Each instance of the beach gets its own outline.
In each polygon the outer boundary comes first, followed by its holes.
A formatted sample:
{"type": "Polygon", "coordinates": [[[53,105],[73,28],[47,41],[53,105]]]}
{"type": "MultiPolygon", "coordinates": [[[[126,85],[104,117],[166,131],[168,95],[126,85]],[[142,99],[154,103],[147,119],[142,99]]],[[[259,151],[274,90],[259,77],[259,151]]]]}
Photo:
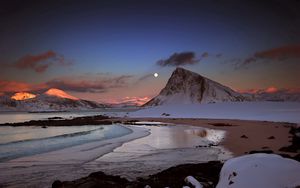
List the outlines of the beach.
{"type": "MultiPolygon", "coordinates": [[[[230,120],[199,119],[187,118],[107,118],[105,121],[118,122],[120,125],[130,129],[132,133],[118,137],[96,142],[92,142],[44,153],[22,157],[4,162],[0,163],[0,172],[1,186],[16,187],[21,187],[25,185],[32,187],[50,187],[55,180],[68,181],[84,177],[93,172],[101,171],[110,175],[117,175],[133,181],[137,178],[148,176],[181,164],[192,164],[205,163],[209,161],[224,161],[230,158],[242,155],[251,151],[273,151],[274,153],[285,154],[293,156],[298,153],[290,153],[278,151],[282,147],[290,145],[291,135],[289,132],[291,127],[297,124],[260,121],[230,120]]],[[[97,117],[93,119],[97,122],[97,117]]]]}
{"type": "Polygon", "coordinates": [[[281,122],[261,121],[239,120],[213,119],[207,119],[185,118],[134,118],[135,120],[146,121],[157,121],[169,123],[190,125],[203,127],[211,129],[215,129],[222,130],[226,131],[226,136],[224,140],[219,144],[231,152],[232,152],[234,156],[244,155],[247,152],[254,150],[272,150],[277,153],[280,153],[279,149],[282,147],[290,144],[291,136],[289,133],[291,126],[297,126],[297,124],[291,123],[281,122]]]}

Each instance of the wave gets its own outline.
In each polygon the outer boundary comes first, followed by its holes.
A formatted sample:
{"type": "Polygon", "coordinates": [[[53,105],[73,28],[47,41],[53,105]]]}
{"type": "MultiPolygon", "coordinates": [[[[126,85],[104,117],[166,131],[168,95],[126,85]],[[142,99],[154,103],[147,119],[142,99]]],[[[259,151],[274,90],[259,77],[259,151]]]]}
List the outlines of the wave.
{"type": "Polygon", "coordinates": [[[40,138],[15,141],[0,145],[0,162],[8,161],[14,159],[21,157],[44,153],[62,149],[79,145],[91,142],[104,140],[105,139],[109,139],[122,136],[131,133],[132,131],[131,129],[118,125],[111,125],[109,126],[93,127],[92,130],[82,131],[54,136],[50,136],[45,138],[40,138]]]}
{"type": "Polygon", "coordinates": [[[87,135],[92,133],[96,131],[104,129],[103,127],[99,127],[99,128],[86,131],[77,132],[73,133],[69,133],[60,135],[58,135],[51,137],[38,138],[32,139],[27,139],[15,141],[5,143],[1,143],[0,146],[15,144],[27,142],[36,141],[47,140],[61,138],[73,137],[78,136],[87,135]]]}

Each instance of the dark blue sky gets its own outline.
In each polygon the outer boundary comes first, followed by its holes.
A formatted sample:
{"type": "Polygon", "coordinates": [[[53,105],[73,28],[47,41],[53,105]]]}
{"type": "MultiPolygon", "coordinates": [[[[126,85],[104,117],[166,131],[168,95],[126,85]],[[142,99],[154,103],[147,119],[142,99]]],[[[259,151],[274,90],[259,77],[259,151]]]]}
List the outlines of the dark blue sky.
{"type": "Polygon", "coordinates": [[[300,68],[298,61],[300,50],[300,2],[295,0],[254,0],[250,1],[218,0],[178,1],[174,0],[149,1],[143,0],[125,0],[95,1],[85,0],[41,1],[3,0],[0,4],[0,63],[4,65],[0,77],[3,82],[23,82],[27,84],[43,84],[56,81],[57,86],[75,93],[80,96],[88,96],[96,100],[108,99],[111,95],[117,98],[123,98],[119,91],[124,91],[124,96],[153,96],[160,90],[175,67],[170,66],[160,67],[155,63],[161,59],[166,59],[175,53],[188,52],[195,52],[195,59],[201,59],[199,63],[185,67],[237,89],[265,88],[271,86],[282,88],[294,88],[298,86],[293,80],[298,79],[296,68],[300,68]],[[26,67],[14,66],[28,55],[32,58],[39,57],[43,58],[31,61],[31,65],[26,67]],[[43,57],[49,51],[53,52],[66,61],[73,63],[68,64],[54,62],[50,53],[49,59],[43,57]],[[89,87],[94,87],[95,91],[75,89],[75,85],[83,82],[89,87]],[[106,80],[114,80],[123,76],[128,76],[118,84],[107,86],[106,80]],[[43,63],[50,63],[46,69],[38,72],[33,67],[43,63]],[[159,71],[160,76],[155,79],[146,75],[159,71]],[[271,51],[271,55],[260,57],[256,53],[271,51]],[[252,57],[259,59],[247,64],[246,60],[252,57]],[[103,90],[96,87],[97,84],[103,84],[103,90]],[[205,51],[209,56],[200,58],[205,51]],[[134,85],[136,89],[129,89],[134,85]],[[284,54],[278,55],[282,50],[284,54]],[[287,47],[291,51],[285,51],[287,47]]]}

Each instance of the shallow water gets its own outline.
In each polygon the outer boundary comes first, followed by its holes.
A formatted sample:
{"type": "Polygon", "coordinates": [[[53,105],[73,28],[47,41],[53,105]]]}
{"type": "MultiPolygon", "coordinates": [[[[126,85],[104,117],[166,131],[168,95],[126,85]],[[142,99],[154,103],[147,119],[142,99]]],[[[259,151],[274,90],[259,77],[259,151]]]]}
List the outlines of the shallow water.
{"type": "Polygon", "coordinates": [[[43,128],[34,126],[8,127],[0,127],[0,162],[1,162],[21,157],[33,155],[61,149],[91,142],[104,140],[121,136],[128,134],[132,132],[131,130],[125,127],[118,125],[104,125],[98,126],[91,125],[89,126],[71,126],[53,127],[43,128]]]}
{"type": "Polygon", "coordinates": [[[41,113],[37,113],[17,112],[1,112],[0,115],[0,123],[12,123],[23,122],[33,120],[45,120],[52,117],[60,117],[66,119],[77,117],[90,116],[99,115],[104,113],[104,110],[103,112],[99,111],[83,111],[79,112],[57,112],[41,113]]]}
{"type": "Polygon", "coordinates": [[[104,109],[98,109],[95,111],[80,111],[60,112],[48,112],[38,113],[18,112],[0,112],[0,124],[7,123],[15,123],[28,121],[33,120],[45,120],[52,117],[60,117],[64,119],[70,119],[75,117],[92,116],[98,115],[117,116],[125,116],[127,113],[138,110],[138,108],[106,108],[104,109]]]}
{"type": "MultiPolygon", "coordinates": [[[[52,141],[48,142],[47,138],[54,139],[54,148],[58,142],[59,147],[65,145],[63,149],[38,154],[0,162],[0,186],[19,187],[51,187],[51,183],[57,179],[64,180],[72,180],[86,176],[92,172],[98,171],[102,171],[108,174],[120,175],[132,180],[138,177],[143,177],[160,171],[175,165],[186,163],[196,163],[214,160],[220,160],[228,158],[227,151],[220,147],[204,147],[196,148],[196,146],[219,142],[225,136],[224,131],[203,129],[205,128],[183,125],[156,125],[152,126],[146,125],[136,125],[121,125],[103,126],[95,126],[67,127],[63,130],[59,130],[60,127],[50,127],[46,129],[39,128],[33,131],[33,127],[14,127],[16,135],[23,134],[23,138],[13,139],[9,136],[11,143],[1,142],[5,144],[17,144],[25,141],[17,142],[26,139],[27,133],[37,131],[36,136],[31,138],[26,145],[30,148],[30,142],[38,142],[43,141],[45,145],[51,145],[52,141]],[[83,140],[88,143],[73,146],[69,148],[68,144],[82,141],[83,140]],[[45,137],[40,133],[44,131],[51,133],[51,137],[45,137]],[[129,129],[133,133],[120,136],[129,129]],[[103,131],[110,133],[106,138],[103,131]],[[105,139],[111,137],[111,135],[117,136],[112,139],[105,139]],[[96,137],[99,141],[90,142],[96,137]],[[51,128],[56,129],[54,134],[51,128]],[[71,136],[64,136],[64,133],[71,136]]],[[[6,129],[6,133],[13,132],[6,129]]],[[[40,148],[43,148],[41,143],[40,148]]]]}

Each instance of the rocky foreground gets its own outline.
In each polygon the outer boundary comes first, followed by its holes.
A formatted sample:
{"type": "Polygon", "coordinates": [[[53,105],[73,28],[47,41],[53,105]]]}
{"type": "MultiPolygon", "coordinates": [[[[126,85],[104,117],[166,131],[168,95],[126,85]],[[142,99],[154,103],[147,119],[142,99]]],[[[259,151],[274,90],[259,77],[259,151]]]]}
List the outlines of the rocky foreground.
{"type": "Polygon", "coordinates": [[[56,117],[48,118],[48,120],[33,120],[25,122],[17,123],[8,123],[0,124],[0,126],[41,126],[44,128],[48,127],[49,126],[70,126],[89,125],[110,125],[114,123],[119,123],[116,121],[112,121],[110,117],[101,115],[96,115],[98,116],[77,117],[72,119],[63,119],[60,117],[56,117]]]}
{"type": "MultiPolygon", "coordinates": [[[[222,180],[227,182],[228,185],[234,184],[234,177],[237,176],[239,171],[243,170],[247,172],[248,170],[243,167],[234,167],[238,169],[235,171],[229,168],[230,169],[226,171],[231,171],[233,172],[229,175],[230,179],[226,180],[220,174],[222,168],[224,164],[219,161],[209,161],[211,162],[196,164],[185,164],[172,167],[163,171],[145,178],[138,178],[134,181],[129,181],[126,179],[119,176],[108,175],[101,171],[92,173],[88,176],[72,181],[63,181],[57,180],[52,184],[52,188],[92,188],[99,187],[122,188],[155,188],[164,187],[181,188],[185,186],[196,187],[194,183],[194,185],[189,181],[187,177],[193,177],[200,183],[202,187],[207,188],[213,188],[217,186],[218,182],[222,180]]],[[[290,160],[287,158],[283,158],[278,155],[262,154],[265,156],[272,158],[277,158],[280,160],[288,160],[288,162],[296,163],[295,167],[298,173],[300,170],[300,158],[299,154],[295,157],[291,157],[285,154],[284,157],[288,157],[295,160],[290,160]],[[299,161],[297,164],[296,160],[299,161]]],[[[265,152],[263,151],[250,151],[249,154],[265,152]]],[[[235,159],[235,163],[240,162],[240,160],[235,159]]],[[[242,164],[246,164],[247,167],[247,162],[242,162],[242,164]]],[[[251,155],[247,155],[244,157],[251,157],[251,155]]],[[[256,160],[249,160],[250,163],[256,160]]],[[[265,159],[268,161],[272,161],[273,160],[265,159]]],[[[274,169],[266,169],[266,171],[274,169]]],[[[296,186],[299,188],[300,184],[296,186]]],[[[252,156],[256,157],[255,155],[252,156]]]]}
{"type": "Polygon", "coordinates": [[[104,187],[119,188],[135,188],[144,187],[148,185],[152,187],[182,187],[188,184],[183,180],[188,176],[192,176],[194,177],[205,185],[205,187],[215,187],[218,181],[219,177],[219,173],[224,163],[217,161],[211,161],[211,162],[199,164],[189,164],[179,165],[150,176],[147,178],[139,178],[135,181],[131,182],[124,178],[117,176],[106,175],[102,172],[98,172],[92,173],[87,177],[72,181],[68,181],[62,182],[58,180],[53,183],[52,186],[54,188],[74,188],[72,187],[81,188],[104,187]]]}

